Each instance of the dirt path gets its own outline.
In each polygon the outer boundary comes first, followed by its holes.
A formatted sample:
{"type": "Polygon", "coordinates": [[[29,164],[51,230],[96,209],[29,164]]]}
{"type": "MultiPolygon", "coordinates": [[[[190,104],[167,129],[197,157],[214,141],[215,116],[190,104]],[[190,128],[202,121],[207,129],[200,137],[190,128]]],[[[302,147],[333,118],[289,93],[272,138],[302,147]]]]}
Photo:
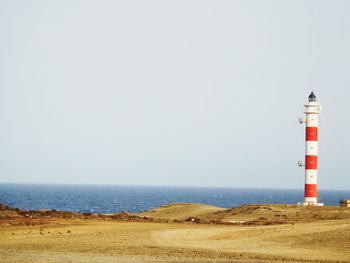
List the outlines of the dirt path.
{"type": "Polygon", "coordinates": [[[159,245],[172,247],[176,247],[200,249],[209,249],[214,251],[227,252],[235,252],[254,257],[269,259],[275,257],[280,257],[285,259],[316,260],[316,261],[323,260],[329,261],[344,260],[350,261],[350,224],[349,220],[341,221],[332,221],[291,225],[265,226],[239,226],[235,227],[229,226],[217,228],[193,229],[179,229],[156,231],[152,233],[153,239],[159,245]]]}
{"type": "Polygon", "coordinates": [[[60,226],[34,226],[0,227],[0,248],[1,262],[189,262],[223,262],[286,261],[294,262],[313,261],[318,262],[322,260],[327,262],[334,261],[350,262],[350,220],[338,220],[296,224],[291,225],[255,226],[227,226],[217,225],[183,224],[139,223],[131,222],[109,222],[88,220],[60,226]]]}

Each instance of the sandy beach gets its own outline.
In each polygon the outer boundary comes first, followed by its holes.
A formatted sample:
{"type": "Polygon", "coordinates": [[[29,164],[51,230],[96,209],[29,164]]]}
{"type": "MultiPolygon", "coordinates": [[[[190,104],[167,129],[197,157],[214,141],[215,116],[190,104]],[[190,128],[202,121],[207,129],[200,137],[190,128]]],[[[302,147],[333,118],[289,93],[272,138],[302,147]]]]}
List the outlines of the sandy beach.
{"type": "Polygon", "coordinates": [[[119,213],[115,215],[80,215],[76,213],[62,213],[58,216],[49,211],[41,212],[16,211],[6,208],[1,210],[0,245],[1,262],[275,262],[350,262],[350,209],[335,207],[313,208],[301,208],[294,206],[270,205],[248,206],[232,209],[217,208],[204,205],[184,204],[171,204],[140,214],[119,213]],[[315,217],[323,214],[339,217],[332,219],[315,217]],[[275,220],[270,217],[280,218],[279,214],[284,215],[282,220],[275,220]],[[299,214],[300,220],[293,219],[293,215],[299,214]],[[192,210],[194,217],[190,216],[192,210]]]}

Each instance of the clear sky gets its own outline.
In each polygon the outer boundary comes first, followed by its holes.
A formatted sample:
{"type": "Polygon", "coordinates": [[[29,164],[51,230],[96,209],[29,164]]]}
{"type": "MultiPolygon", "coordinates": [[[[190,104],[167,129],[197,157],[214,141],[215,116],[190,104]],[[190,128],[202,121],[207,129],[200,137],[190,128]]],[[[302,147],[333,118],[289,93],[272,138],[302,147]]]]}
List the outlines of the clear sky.
{"type": "Polygon", "coordinates": [[[314,90],[322,106],[319,134],[319,187],[325,189],[350,189],[350,1],[251,1],[247,0],[237,1],[86,1],[30,1],[0,0],[0,182],[108,184],[293,188],[304,188],[304,170],[297,167],[297,161],[304,158],[304,127],[297,122],[310,91],[314,90]]]}

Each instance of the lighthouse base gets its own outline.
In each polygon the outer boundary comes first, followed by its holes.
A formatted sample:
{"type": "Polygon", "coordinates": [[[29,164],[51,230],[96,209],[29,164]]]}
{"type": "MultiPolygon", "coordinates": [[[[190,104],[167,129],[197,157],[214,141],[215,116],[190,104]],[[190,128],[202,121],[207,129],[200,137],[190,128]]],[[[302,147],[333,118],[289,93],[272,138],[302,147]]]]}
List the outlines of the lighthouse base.
{"type": "Polygon", "coordinates": [[[299,202],[296,204],[300,205],[309,206],[324,206],[324,203],[310,203],[312,202],[306,203],[301,203],[299,202]]]}

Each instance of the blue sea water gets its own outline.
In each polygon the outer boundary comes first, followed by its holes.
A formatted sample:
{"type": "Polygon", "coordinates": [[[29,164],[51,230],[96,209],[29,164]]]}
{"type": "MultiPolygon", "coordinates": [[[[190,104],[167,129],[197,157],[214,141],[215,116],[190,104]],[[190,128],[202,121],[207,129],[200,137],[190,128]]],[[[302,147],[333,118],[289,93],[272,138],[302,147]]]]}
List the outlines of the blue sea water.
{"type": "MultiPolygon", "coordinates": [[[[12,207],[34,210],[43,209],[104,213],[111,213],[119,211],[139,212],[160,206],[167,203],[176,202],[185,202],[200,203],[223,207],[235,207],[243,204],[278,203],[295,204],[303,200],[303,191],[299,190],[226,188],[165,187],[157,186],[137,186],[93,185],[63,185],[41,184],[0,184],[0,202],[12,207]]],[[[338,205],[339,199],[350,199],[350,191],[319,190],[319,201],[323,202],[327,205],[338,205]]]]}

